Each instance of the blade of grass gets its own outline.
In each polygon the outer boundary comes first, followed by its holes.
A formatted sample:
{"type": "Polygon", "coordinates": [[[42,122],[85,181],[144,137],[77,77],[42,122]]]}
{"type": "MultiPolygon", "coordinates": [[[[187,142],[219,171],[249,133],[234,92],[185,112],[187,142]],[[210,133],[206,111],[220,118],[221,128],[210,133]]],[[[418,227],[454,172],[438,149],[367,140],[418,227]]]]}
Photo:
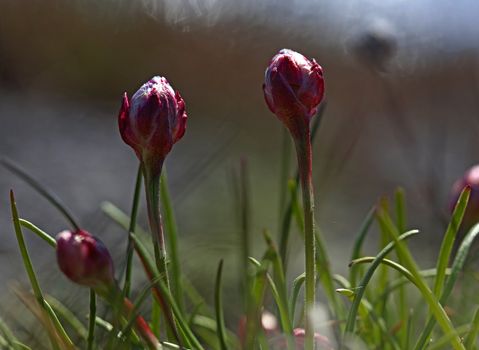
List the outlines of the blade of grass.
{"type": "MultiPolygon", "coordinates": [[[[453,332],[445,334],[434,342],[435,343],[430,344],[427,349],[430,350],[435,350],[440,349],[445,347],[450,343],[453,338],[458,336],[462,336],[467,333],[470,329],[470,325],[466,324],[458,327],[453,332]]],[[[464,348],[468,350],[473,350],[470,348],[464,348]]]]}
{"type": "Polygon", "coordinates": [[[11,330],[3,320],[4,319],[0,318],[0,332],[3,336],[4,339],[6,343],[10,346],[9,349],[18,350],[22,349],[21,346],[23,346],[29,349],[26,345],[22,344],[15,336],[11,330]]]}
{"type": "MultiPolygon", "coordinates": [[[[368,233],[372,223],[374,219],[374,215],[376,210],[375,206],[370,209],[360,227],[355,239],[351,256],[351,261],[352,261],[360,257],[363,243],[368,233]]],[[[356,283],[359,270],[360,269],[352,267],[350,270],[349,279],[352,286],[356,286],[356,283]]]]}
{"type": "Polygon", "coordinates": [[[293,320],[293,327],[294,325],[294,319],[296,308],[297,301],[299,293],[305,281],[305,273],[303,273],[294,279],[293,283],[290,301],[290,313],[291,317],[293,320]]]}
{"type": "Polygon", "coordinates": [[[182,277],[178,248],[178,231],[172,204],[168,188],[168,183],[166,169],[164,166],[160,181],[160,199],[163,212],[163,220],[165,227],[165,231],[168,238],[167,242],[169,245],[168,250],[170,254],[171,277],[172,289],[173,293],[181,312],[184,312],[184,299],[181,275],[182,277]]]}
{"type": "Polygon", "coordinates": [[[62,213],[69,223],[73,226],[75,230],[79,230],[80,226],[78,225],[76,220],[70,211],[66,206],[54,192],[48,189],[30,175],[18,165],[12,161],[6,158],[0,158],[0,163],[14,174],[20,178],[28,184],[62,213]]]}
{"type": "Polygon", "coordinates": [[[76,316],[71,312],[69,308],[62,304],[59,300],[55,298],[50,295],[46,295],[45,297],[47,301],[58,316],[67,322],[71,327],[78,335],[83,340],[87,341],[88,334],[88,330],[76,316]]]}
{"type": "MultiPolygon", "coordinates": [[[[404,287],[400,285],[399,289],[398,308],[399,317],[400,321],[400,327],[398,331],[398,335],[401,344],[403,348],[406,348],[407,336],[407,332],[408,326],[406,323],[409,318],[408,311],[406,303],[407,297],[406,291],[404,287]]],[[[407,223],[406,213],[405,194],[403,188],[398,188],[395,193],[395,199],[396,221],[399,232],[406,232],[406,221],[407,223]]],[[[400,256],[398,255],[399,262],[402,263],[400,256]]]]}
{"type": "Polygon", "coordinates": [[[90,289],[90,293],[89,297],[90,299],[89,314],[89,324],[88,331],[87,344],[87,348],[88,350],[92,350],[94,348],[95,330],[95,326],[96,306],[96,295],[93,289],[90,289]]]}
{"type": "Polygon", "coordinates": [[[20,225],[26,228],[41,238],[47,243],[54,248],[56,248],[56,240],[50,235],[36,226],[32,223],[26,220],[19,218],[20,225]]]}
{"type": "MultiPolygon", "coordinates": [[[[353,334],[355,326],[356,318],[361,300],[362,299],[367,286],[377,268],[385,257],[385,256],[391,252],[395,245],[395,242],[391,242],[383,248],[381,252],[377,255],[375,259],[370,266],[363,277],[358,287],[355,288],[356,293],[352,304],[349,313],[344,333],[347,334],[353,334]]],[[[403,240],[408,238],[418,233],[418,230],[411,230],[401,235],[398,239],[403,240]]]]}
{"type": "MultiPolygon", "coordinates": [[[[45,301],[32,264],[24,239],[20,223],[14,195],[12,189],[10,192],[10,204],[14,229],[24,265],[36,300],[41,309],[46,311],[58,335],[67,346],[73,346],[73,343],[61,325],[53,311],[45,301]]],[[[57,348],[55,341],[52,337],[52,347],[57,348]]]]}
{"type": "MultiPolygon", "coordinates": [[[[121,227],[125,229],[125,230],[129,230],[130,222],[131,221],[129,216],[114,204],[108,201],[106,201],[101,204],[101,210],[109,217],[121,227]]],[[[133,232],[141,236],[146,237],[150,235],[142,228],[137,225],[136,226],[133,232]]]]}
{"type": "MultiPolygon", "coordinates": [[[[445,283],[440,300],[440,304],[445,304],[452,291],[455,284],[464,266],[470,249],[474,241],[479,234],[479,224],[475,224],[470,230],[459,247],[458,251],[451,268],[451,272],[445,283]]],[[[431,317],[430,317],[419,338],[415,346],[415,350],[424,349],[428,339],[432,331],[436,321],[431,317]]]]}
{"type": "Polygon", "coordinates": [[[464,345],[466,349],[473,349],[473,347],[475,342],[477,346],[477,339],[479,331],[479,308],[477,308],[475,313],[474,314],[473,318],[469,332],[468,332],[464,342],[464,345]]]}
{"type": "MultiPolygon", "coordinates": [[[[402,242],[398,240],[398,234],[397,229],[386,211],[385,212],[382,208],[378,213],[377,217],[381,224],[386,228],[396,244],[396,252],[401,255],[401,258],[405,267],[410,271],[417,281],[416,284],[422,295],[429,307],[429,313],[434,316],[445,334],[451,334],[454,332],[454,328],[449,318],[441,305],[425,281],[421,276],[416,263],[407,247],[402,242]]],[[[451,345],[456,350],[464,350],[464,347],[459,337],[457,335],[451,339],[451,345]]]]}
{"type": "MultiPolygon", "coordinates": [[[[128,232],[134,232],[136,227],[137,214],[138,212],[140,195],[142,183],[142,169],[141,164],[138,167],[135,184],[135,186],[130,216],[128,228],[128,232]]],[[[133,255],[134,250],[132,241],[130,235],[128,235],[128,242],[127,247],[126,258],[125,277],[123,289],[123,295],[128,298],[130,294],[132,273],[133,255]]]]}
{"type": "Polygon", "coordinates": [[[449,262],[450,257],[454,243],[455,238],[459,229],[469,200],[471,189],[467,187],[463,189],[463,190],[456,204],[449,224],[442,242],[437,264],[437,274],[433,290],[436,297],[440,298],[445,279],[445,271],[449,262]]]}
{"type": "Polygon", "coordinates": [[[228,348],[226,342],[226,333],[224,320],[223,313],[223,309],[221,289],[221,283],[223,264],[223,260],[220,260],[217,271],[215,286],[215,306],[216,314],[217,334],[220,345],[220,350],[227,350],[228,348]]]}
{"type": "MultiPolygon", "coordinates": [[[[155,282],[154,295],[158,298],[158,302],[163,303],[167,302],[171,308],[176,319],[178,325],[183,333],[186,337],[187,343],[186,345],[198,350],[202,350],[204,349],[197,339],[182,315],[175,301],[162,281],[155,282]]],[[[145,271],[150,281],[154,279],[158,276],[158,272],[155,267],[155,265],[149,256],[146,249],[134,233],[130,233],[135,246],[135,250],[139,257],[145,269],[145,271]]],[[[172,320],[168,321],[172,323],[172,320]]]]}
{"type": "Polygon", "coordinates": [[[289,349],[294,349],[293,328],[289,313],[286,281],[281,260],[273,241],[268,232],[264,230],[263,235],[268,248],[264,258],[270,261],[273,267],[273,275],[272,279],[268,273],[268,281],[269,281],[278,307],[283,333],[285,334],[288,344],[289,349]]]}

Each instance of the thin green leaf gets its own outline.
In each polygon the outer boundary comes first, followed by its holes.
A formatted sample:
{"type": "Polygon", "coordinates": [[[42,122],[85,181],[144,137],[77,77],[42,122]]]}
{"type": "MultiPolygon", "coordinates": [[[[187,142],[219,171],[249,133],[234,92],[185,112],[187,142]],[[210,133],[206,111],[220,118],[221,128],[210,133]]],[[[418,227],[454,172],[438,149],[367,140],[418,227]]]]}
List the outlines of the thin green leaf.
{"type": "Polygon", "coordinates": [[[28,184],[62,213],[62,214],[70,223],[74,228],[74,229],[79,231],[80,227],[77,223],[77,221],[67,207],[55,193],[49,189],[48,189],[30,175],[18,165],[12,161],[6,158],[0,158],[0,163],[14,174],[23,180],[28,184]]]}
{"type": "Polygon", "coordinates": [[[87,342],[87,348],[88,350],[92,350],[94,346],[95,332],[95,328],[96,306],[96,295],[94,290],[90,288],[90,292],[89,299],[90,297],[89,318],[89,324],[87,342]]]}
{"type": "Polygon", "coordinates": [[[17,350],[21,349],[21,345],[27,346],[23,344],[18,340],[10,329],[4,321],[0,317],[0,332],[3,336],[4,340],[10,347],[10,349],[17,350]]]}
{"type": "MultiPolygon", "coordinates": [[[[402,285],[399,288],[398,308],[399,318],[402,321],[398,330],[398,337],[400,338],[401,344],[403,348],[408,347],[406,346],[407,340],[407,333],[408,325],[407,323],[409,318],[408,313],[407,302],[406,304],[407,296],[406,290],[402,285]]],[[[407,223],[406,213],[405,194],[403,188],[398,188],[395,193],[396,222],[399,232],[405,232],[407,223]]],[[[398,254],[399,263],[402,263],[400,256],[398,254]]]]}
{"type": "MultiPolygon", "coordinates": [[[[101,210],[109,217],[121,227],[125,229],[125,230],[129,230],[130,222],[130,216],[129,216],[114,204],[108,201],[106,201],[101,204],[101,210]]],[[[133,232],[138,235],[143,236],[143,237],[148,236],[148,233],[142,228],[136,225],[135,230],[128,232],[133,232]]]]}
{"type": "Polygon", "coordinates": [[[465,339],[464,344],[465,348],[468,349],[473,349],[475,342],[477,346],[477,339],[479,331],[479,308],[477,308],[475,313],[474,314],[470,329],[465,339]]]}
{"type": "Polygon", "coordinates": [[[295,314],[296,306],[299,293],[305,281],[305,273],[302,273],[302,274],[295,278],[295,280],[293,281],[290,306],[290,314],[293,319],[295,314]]]}
{"type": "Polygon", "coordinates": [[[451,220],[448,226],[444,237],[442,241],[441,247],[437,263],[437,274],[433,290],[436,297],[440,298],[445,279],[445,271],[449,262],[450,256],[454,243],[455,238],[460,227],[466,209],[470,194],[471,189],[467,187],[463,189],[463,190],[457,202],[452,215],[451,220]]]}
{"type": "MultiPolygon", "coordinates": [[[[391,252],[395,245],[395,242],[391,242],[382,249],[382,250],[376,257],[369,268],[366,272],[361,281],[359,285],[355,290],[356,292],[355,297],[351,306],[349,313],[345,330],[345,334],[352,333],[354,332],[355,324],[357,315],[361,300],[363,297],[365,290],[373,275],[377,268],[385,257],[385,256],[391,252]]],[[[399,237],[399,241],[400,240],[406,239],[419,232],[416,230],[412,230],[405,233],[399,237]]]]}
{"type": "MultiPolygon", "coordinates": [[[[421,276],[416,263],[407,247],[402,242],[398,240],[398,234],[397,229],[387,213],[383,209],[378,213],[377,217],[381,224],[386,227],[390,235],[396,243],[396,251],[401,256],[401,260],[406,268],[410,271],[415,278],[416,284],[424,299],[429,306],[430,314],[434,316],[445,334],[451,334],[454,332],[454,328],[448,316],[441,305],[438,300],[430,289],[425,280],[421,276]]],[[[451,346],[456,350],[464,350],[464,347],[458,335],[451,339],[451,346]]]]}
{"type": "MultiPolygon", "coordinates": [[[[362,249],[362,246],[366,237],[368,233],[374,218],[375,211],[377,210],[375,206],[370,209],[360,227],[355,239],[351,256],[351,261],[352,261],[360,257],[362,249]]],[[[349,279],[352,286],[355,286],[356,284],[359,269],[352,267],[350,270],[349,279]]]]}
{"type": "MultiPolygon", "coordinates": [[[[64,341],[66,345],[71,346],[73,345],[73,343],[67,334],[53,311],[47,302],[45,301],[29,255],[27,247],[25,243],[20,223],[14,195],[12,189],[10,192],[10,201],[13,224],[18,244],[26,271],[36,299],[39,305],[49,316],[59,337],[64,341]]],[[[56,348],[57,347],[56,342],[51,336],[52,346],[56,348]]]]}
{"type": "Polygon", "coordinates": [[[50,235],[36,226],[32,223],[26,220],[19,218],[20,225],[28,229],[44,240],[47,243],[54,248],[56,248],[56,240],[50,235]]]}
{"type": "Polygon", "coordinates": [[[227,350],[228,348],[226,344],[226,333],[224,320],[223,313],[223,309],[221,287],[221,280],[222,276],[223,260],[220,260],[218,267],[216,278],[215,287],[215,305],[216,315],[217,333],[220,345],[221,350],[227,350]]]}
{"type": "MultiPolygon", "coordinates": [[[[132,205],[129,223],[128,228],[128,232],[134,232],[136,227],[137,213],[138,213],[139,205],[140,194],[142,182],[142,168],[141,163],[138,167],[133,198],[132,201],[132,205]]],[[[124,297],[129,297],[130,293],[132,276],[133,254],[134,250],[133,243],[131,239],[130,235],[128,235],[127,254],[125,270],[125,279],[124,283],[123,292],[124,297]]]]}
{"type": "MultiPolygon", "coordinates": [[[[445,347],[449,345],[454,338],[459,336],[460,337],[466,334],[470,330],[470,326],[468,323],[467,325],[463,325],[456,328],[455,328],[453,332],[450,332],[445,334],[427,347],[428,350],[437,350],[445,347]]],[[[468,350],[472,350],[473,349],[469,348],[463,347],[468,350]]]]}
{"type": "MultiPolygon", "coordinates": [[[[160,304],[165,302],[168,303],[172,311],[183,334],[185,335],[188,342],[187,346],[193,347],[195,349],[202,350],[203,348],[191,330],[188,324],[183,317],[175,301],[162,281],[156,281],[154,291],[157,292],[153,294],[157,297],[160,304]]],[[[134,233],[130,233],[135,244],[135,250],[143,264],[146,273],[150,281],[154,279],[159,275],[154,264],[148,254],[146,249],[134,233]]]]}
{"type": "Polygon", "coordinates": [[[50,295],[46,295],[45,297],[47,301],[58,316],[67,322],[71,327],[82,339],[86,341],[88,336],[88,330],[75,315],[71,312],[69,308],[62,304],[59,300],[55,298],[50,295]]]}
{"type": "Polygon", "coordinates": [[[170,254],[171,259],[170,263],[171,269],[171,281],[173,294],[181,311],[184,312],[184,297],[183,293],[181,268],[178,247],[178,231],[172,204],[168,188],[168,183],[166,171],[164,167],[160,181],[160,199],[163,211],[163,219],[165,227],[165,231],[168,238],[167,241],[169,245],[168,249],[170,254]]]}
{"type": "MultiPolygon", "coordinates": [[[[442,294],[439,302],[444,305],[447,301],[460,274],[465,264],[468,254],[473,242],[479,234],[479,224],[475,224],[470,230],[462,242],[459,248],[451,268],[450,276],[447,279],[444,287],[442,290],[442,294]]],[[[423,329],[419,338],[415,346],[415,350],[424,349],[428,339],[435,325],[435,321],[431,316],[423,329]]]]}

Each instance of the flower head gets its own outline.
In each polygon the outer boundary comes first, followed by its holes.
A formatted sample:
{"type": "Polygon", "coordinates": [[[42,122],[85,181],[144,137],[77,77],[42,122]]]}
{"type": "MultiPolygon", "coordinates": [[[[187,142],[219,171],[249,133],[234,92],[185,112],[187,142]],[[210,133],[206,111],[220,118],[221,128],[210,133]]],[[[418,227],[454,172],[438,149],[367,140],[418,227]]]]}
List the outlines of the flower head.
{"type": "Polygon", "coordinates": [[[467,186],[469,186],[471,190],[468,204],[463,219],[462,226],[467,229],[479,221],[479,165],[475,165],[466,171],[462,177],[460,178],[453,184],[450,197],[450,211],[452,212],[461,193],[463,189],[467,186]]]}
{"type": "Polygon", "coordinates": [[[271,111],[285,124],[292,133],[294,137],[306,127],[309,127],[309,123],[312,117],[317,112],[317,108],[324,96],[324,82],[322,69],[314,59],[311,60],[299,53],[288,49],[283,49],[276,55],[272,59],[265,73],[265,81],[263,85],[263,89],[266,102],[271,111]]]}
{"type": "Polygon", "coordinates": [[[185,111],[185,104],[179,93],[175,91],[164,77],[155,76],[145,84],[129,99],[126,92],[124,95],[118,119],[120,132],[123,141],[132,147],[141,161],[156,171],[161,171],[161,165],[174,144],[185,134],[187,115],[185,111]]]}
{"type": "Polygon", "coordinates": [[[57,254],[57,261],[61,271],[71,280],[76,283],[96,289],[107,290],[114,285],[114,272],[113,263],[109,252],[103,243],[86,231],[80,230],[74,232],[66,230],[61,232],[56,236],[57,246],[56,252],[57,254]]]}

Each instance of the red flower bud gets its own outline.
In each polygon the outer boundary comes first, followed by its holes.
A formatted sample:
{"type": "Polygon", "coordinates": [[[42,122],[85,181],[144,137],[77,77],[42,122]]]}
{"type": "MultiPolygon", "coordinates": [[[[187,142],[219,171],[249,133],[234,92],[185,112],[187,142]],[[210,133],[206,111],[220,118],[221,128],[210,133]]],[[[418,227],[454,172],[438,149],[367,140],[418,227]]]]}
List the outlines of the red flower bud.
{"type": "Polygon", "coordinates": [[[463,228],[467,229],[479,221],[479,165],[475,165],[466,171],[462,178],[459,179],[454,183],[451,192],[450,209],[451,213],[463,189],[467,186],[469,186],[471,190],[469,200],[464,216],[462,224],[463,228]]]}
{"type": "Polygon", "coordinates": [[[322,100],[324,95],[324,82],[322,69],[314,59],[310,60],[301,54],[288,49],[283,49],[276,55],[272,59],[265,73],[265,82],[263,85],[263,89],[266,102],[271,111],[285,124],[292,133],[294,137],[298,136],[301,131],[308,127],[311,119],[315,115],[318,106],[322,100]]]}
{"type": "Polygon", "coordinates": [[[73,232],[66,230],[58,234],[56,238],[57,244],[57,261],[61,271],[71,280],[76,283],[96,289],[107,290],[114,285],[114,271],[112,259],[105,245],[99,240],[84,230],[80,230],[73,232]]]}
{"type": "Polygon", "coordinates": [[[172,147],[185,133],[187,115],[185,111],[185,104],[179,93],[175,91],[165,78],[156,76],[142,86],[129,100],[125,91],[118,119],[120,132],[123,141],[134,149],[139,159],[155,170],[159,171],[166,156],[171,151],[172,147]]]}

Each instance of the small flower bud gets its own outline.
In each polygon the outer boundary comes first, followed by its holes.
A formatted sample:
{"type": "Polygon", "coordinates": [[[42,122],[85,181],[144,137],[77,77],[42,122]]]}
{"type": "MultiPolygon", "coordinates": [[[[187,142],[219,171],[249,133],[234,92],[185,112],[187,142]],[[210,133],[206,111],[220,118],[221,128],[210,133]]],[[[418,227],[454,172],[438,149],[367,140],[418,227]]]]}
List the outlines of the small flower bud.
{"type": "MultiPolygon", "coordinates": [[[[328,350],[332,350],[333,348],[328,338],[315,332],[314,334],[315,348],[317,349],[328,350]]],[[[293,334],[295,341],[297,349],[304,349],[305,330],[301,328],[296,328],[293,330],[293,334]]]]}
{"type": "Polygon", "coordinates": [[[473,225],[479,221],[479,165],[475,165],[466,171],[464,175],[453,184],[450,197],[450,211],[452,212],[461,193],[463,189],[467,186],[469,186],[471,190],[469,200],[464,216],[462,224],[462,228],[469,229],[473,225]]]}
{"type": "Polygon", "coordinates": [[[265,73],[265,81],[263,85],[263,89],[266,102],[271,111],[286,125],[294,137],[296,137],[309,126],[310,121],[317,111],[317,108],[323,98],[324,92],[324,82],[322,69],[314,59],[310,60],[301,54],[288,49],[283,49],[276,55],[272,59],[265,73]]]}
{"type": "Polygon", "coordinates": [[[127,94],[124,94],[118,120],[120,132],[123,141],[132,147],[140,160],[155,171],[161,171],[161,165],[174,144],[185,134],[187,115],[185,111],[185,104],[179,93],[175,91],[164,77],[156,76],[141,86],[129,101],[127,94]]]}
{"type": "Polygon", "coordinates": [[[56,238],[57,244],[57,261],[61,271],[71,280],[76,283],[96,289],[107,290],[114,285],[114,272],[113,263],[109,252],[103,243],[89,233],[83,230],[79,230],[75,232],[66,230],[59,233],[56,238]]]}

